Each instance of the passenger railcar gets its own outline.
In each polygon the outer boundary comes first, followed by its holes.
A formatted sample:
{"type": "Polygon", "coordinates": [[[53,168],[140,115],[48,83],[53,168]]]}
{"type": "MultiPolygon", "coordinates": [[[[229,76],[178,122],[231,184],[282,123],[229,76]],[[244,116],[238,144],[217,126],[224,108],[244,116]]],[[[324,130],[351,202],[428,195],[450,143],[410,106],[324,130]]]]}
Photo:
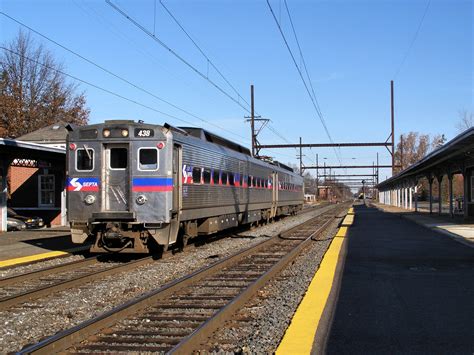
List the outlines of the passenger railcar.
{"type": "Polygon", "coordinates": [[[75,128],[68,134],[67,193],[68,213],[73,243],[84,243],[88,238],[93,238],[92,252],[123,252],[148,253],[175,244],[186,245],[189,238],[213,233],[227,228],[269,220],[277,216],[294,213],[302,208],[304,197],[302,177],[280,163],[271,164],[254,158],[246,148],[199,128],[176,128],[168,125],[160,126],[131,121],[105,121],[105,123],[75,128]]]}

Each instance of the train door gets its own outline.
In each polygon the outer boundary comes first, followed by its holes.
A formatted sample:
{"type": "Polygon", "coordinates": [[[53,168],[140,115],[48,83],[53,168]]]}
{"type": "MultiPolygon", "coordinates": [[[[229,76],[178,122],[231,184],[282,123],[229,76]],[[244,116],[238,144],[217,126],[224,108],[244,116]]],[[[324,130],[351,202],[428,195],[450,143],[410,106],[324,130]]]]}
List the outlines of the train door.
{"type": "Polygon", "coordinates": [[[279,196],[278,198],[279,191],[278,186],[279,182],[278,181],[278,176],[277,172],[273,172],[272,175],[273,182],[272,189],[272,206],[271,217],[275,217],[277,209],[278,201],[279,196]]]}
{"type": "Polygon", "coordinates": [[[104,144],[103,157],[102,180],[103,181],[102,188],[102,209],[105,211],[128,211],[129,205],[129,186],[130,182],[129,169],[129,153],[127,144],[104,144]]]}
{"type": "Polygon", "coordinates": [[[182,148],[176,144],[173,148],[173,203],[172,212],[178,214],[181,209],[182,203],[182,168],[181,170],[182,162],[182,148]]]}

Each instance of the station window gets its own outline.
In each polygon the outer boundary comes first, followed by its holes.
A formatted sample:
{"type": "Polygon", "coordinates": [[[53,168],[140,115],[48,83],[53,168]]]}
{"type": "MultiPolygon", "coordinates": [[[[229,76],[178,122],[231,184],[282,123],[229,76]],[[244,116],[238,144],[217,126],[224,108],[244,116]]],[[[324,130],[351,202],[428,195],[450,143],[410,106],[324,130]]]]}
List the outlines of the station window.
{"type": "Polygon", "coordinates": [[[193,182],[194,184],[198,184],[201,183],[201,168],[197,167],[193,167],[192,174],[193,182]]]}
{"type": "Polygon", "coordinates": [[[209,184],[211,179],[211,170],[207,168],[204,168],[203,171],[203,180],[204,184],[209,184]]]}
{"type": "Polygon", "coordinates": [[[215,184],[219,184],[219,170],[215,169],[213,171],[213,183],[215,184]]]}
{"type": "Polygon", "coordinates": [[[110,151],[110,168],[113,169],[119,170],[124,169],[126,169],[128,164],[128,155],[127,148],[111,148],[110,151]]]}
{"type": "Polygon", "coordinates": [[[90,148],[80,148],[76,150],[76,170],[79,171],[92,171],[94,168],[94,150],[90,148]]]}
{"type": "Polygon", "coordinates": [[[39,182],[38,180],[39,188],[39,207],[51,207],[55,205],[55,179],[54,175],[39,175],[39,182]]]}
{"type": "Polygon", "coordinates": [[[157,148],[139,148],[138,151],[139,158],[138,161],[138,170],[147,170],[156,171],[158,168],[158,152],[157,148]]]}

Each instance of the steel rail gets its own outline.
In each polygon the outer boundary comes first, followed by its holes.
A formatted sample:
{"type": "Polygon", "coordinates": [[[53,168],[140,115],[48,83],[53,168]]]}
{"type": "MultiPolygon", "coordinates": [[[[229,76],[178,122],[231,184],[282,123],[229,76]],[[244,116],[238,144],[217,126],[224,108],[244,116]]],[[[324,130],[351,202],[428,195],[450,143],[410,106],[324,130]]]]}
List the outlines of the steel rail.
{"type": "MultiPolygon", "coordinates": [[[[238,264],[239,261],[261,251],[268,250],[268,247],[282,240],[282,235],[288,235],[301,229],[302,225],[307,224],[317,219],[321,219],[335,210],[341,205],[335,205],[332,209],[326,211],[320,215],[258,244],[247,248],[203,268],[196,270],[190,274],[168,283],[161,287],[145,294],[133,300],[127,302],[111,310],[71,328],[58,333],[35,344],[22,349],[18,354],[49,354],[55,352],[59,352],[69,348],[74,344],[78,344],[86,339],[90,336],[112,326],[122,320],[133,316],[162,301],[168,301],[171,296],[175,295],[180,291],[206,278],[215,274],[232,265],[238,264]]],[[[261,282],[268,280],[268,276],[261,278],[261,282]]],[[[290,262],[290,257],[285,258],[285,263],[290,262]]],[[[205,329],[211,329],[210,325],[206,325],[205,329]]],[[[340,212],[335,216],[340,217],[340,212]]],[[[334,221],[334,216],[329,220],[334,221]]],[[[311,237],[314,237],[314,233],[311,233],[311,237]]],[[[203,321],[209,318],[208,315],[203,321]]],[[[255,286],[251,288],[255,290],[255,286]]]]}
{"type": "Polygon", "coordinates": [[[219,311],[211,318],[194,331],[192,334],[185,338],[168,353],[173,354],[190,354],[199,349],[208,337],[235,314],[240,309],[271,279],[282,271],[287,265],[298,257],[302,250],[308,246],[315,236],[319,235],[327,229],[334,221],[334,219],[329,219],[317,230],[312,233],[279,261],[235,298],[226,306],[219,311]]]}
{"type": "Polygon", "coordinates": [[[57,265],[38,270],[9,277],[0,279],[0,288],[2,288],[13,284],[18,283],[37,278],[56,272],[68,271],[69,268],[80,265],[81,267],[93,264],[98,262],[98,256],[89,258],[75,261],[59,265],[57,265]]]}
{"type": "MultiPolygon", "coordinates": [[[[114,266],[98,271],[93,271],[87,274],[72,278],[68,280],[58,282],[18,294],[10,296],[0,299],[0,311],[7,309],[22,303],[50,295],[54,293],[81,285],[121,272],[147,264],[153,261],[153,256],[149,256],[138,260],[131,261],[121,265],[114,266]]],[[[74,265],[77,263],[71,263],[64,266],[70,268],[70,270],[63,268],[62,272],[71,271],[80,267],[95,264],[96,260],[87,259],[86,265],[74,265]]],[[[40,270],[39,272],[41,273],[49,270],[40,270]]]]}

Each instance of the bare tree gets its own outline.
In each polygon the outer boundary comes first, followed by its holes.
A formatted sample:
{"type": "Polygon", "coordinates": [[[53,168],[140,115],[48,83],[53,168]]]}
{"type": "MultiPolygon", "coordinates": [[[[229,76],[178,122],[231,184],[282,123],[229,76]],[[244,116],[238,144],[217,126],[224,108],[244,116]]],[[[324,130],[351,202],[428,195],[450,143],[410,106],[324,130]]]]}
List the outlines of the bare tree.
{"type": "Polygon", "coordinates": [[[76,94],[77,85],[67,82],[64,74],[62,74],[63,66],[54,59],[51,53],[41,45],[36,45],[29,35],[20,31],[17,37],[9,43],[5,43],[0,53],[0,135],[16,137],[46,126],[60,120],[81,125],[87,123],[89,114],[84,93],[76,94]]]}
{"type": "Polygon", "coordinates": [[[463,109],[459,111],[459,114],[460,120],[457,124],[456,127],[460,133],[474,126],[474,113],[469,111],[465,109],[463,109]]]}
{"type": "Polygon", "coordinates": [[[397,165],[401,165],[401,170],[400,168],[396,169],[399,171],[404,169],[415,163],[424,157],[428,153],[430,146],[430,139],[429,135],[420,134],[417,132],[410,132],[407,134],[401,135],[399,143],[397,145],[395,153],[395,161],[397,165]]]}
{"type": "Polygon", "coordinates": [[[447,139],[446,138],[444,134],[438,134],[433,137],[431,144],[433,150],[438,148],[444,145],[447,139]]]}

